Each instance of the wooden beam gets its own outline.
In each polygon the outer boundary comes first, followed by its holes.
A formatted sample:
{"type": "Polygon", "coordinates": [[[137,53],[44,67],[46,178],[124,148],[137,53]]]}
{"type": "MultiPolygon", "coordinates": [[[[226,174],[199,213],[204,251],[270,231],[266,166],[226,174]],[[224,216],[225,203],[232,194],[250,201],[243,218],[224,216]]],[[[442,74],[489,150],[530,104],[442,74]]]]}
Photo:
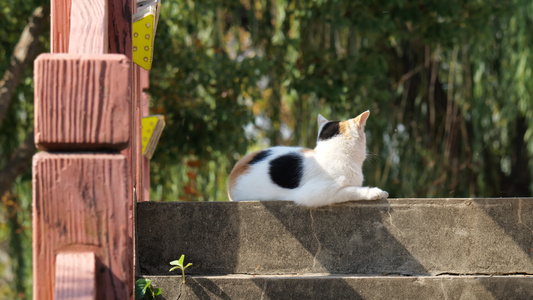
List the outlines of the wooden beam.
{"type": "MultiPolygon", "coordinates": [[[[141,197],[141,201],[150,201],[150,159],[141,154],[142,158],[142,185],[143,196],[141,197]]],[[[149,115],[149,96],[146,92],[142,92],[142,116],[144,117],[149,115]]],[[[147,79],[143,82],[147,85],[147,79]]],[[[144,73],[148,73],[146,70],[144,73]]],[[[141,70],[141,74],[143,73],[141,70]]],[[[142,130],[141,134],[142,136],[142,130]]],[[[142,125],[141,128],[142,129],[142,125]]]]}
{"type": "Polygon", "coordinates": [[[140,140],[136,140],[139,132],[141,107],[139,68],[132,65],[131,15],[135,10],[135,0],[52,0],[51,50],[56,53],[70,52],[70,56],[42,57],[35,62],[35,139],[40,149],[58,151],[77,151],[69,154],[54,154],[42,152],[34,156],[33,173],[33,223],[34,299],[53,299],[54,295],[73,299],[73,294],[64,294],[60,288],[71,279],[66,270],[76,266],[75,255],[92,253],[99,266],[91,269],[92,261],[84,265],[86,275],[95,270],[96,284],[81,285],[79,289],[96,290],[95,299],[133,299],[133,187],[141,187],[140,140]],[[115,151],[122,149],[126,155],[97,152],[80,154],[80,151],[115,151]],[[98,54],[85,57],[73,54],[98,54]],[[101,55],[104,53],[118,53],[123,55],[101,55]]]}
{"type": "Polygon", "coordinates": [[[33,282],[35,299],[53,300],[56,273],[56,252],[91,249],[104,267],[98,269],[98,292],[97,299],[133,299],[133,243],[129,231],[133,226],[132,206],[127,189],[129,173],[126,158],[119,154],[55,154],[40,152],[33,158],[33,246],[34,278],[33,282]]]}
{"type": "MultiPolygon", "coordinates": [[[[131,142],[127,148],[121,151],[128,159],[129,164],[131,167],[131,173],[130,190],[135,190],[137,195],[136,199],[142,200],[143,197],[142,186],[142,159],[140,134],[141,134],[141,97],[142,90],[141,86],[140,73],[141,68],[132,62],[131,75],[132,80],[131,87],[131,142]]],[[[109,53],[120,53],[125,55],[132,61],[132,17],[136,10],[136,1],[128,0],[114,0],[108,2],[109,8],[108,28],[109,38],[109,53]]]]}
{"type": "Polygon", "coordinates": [[[35,141],[39,149],[48,150],[65,150],[124,149],[128,144],[131,135],[130,62],[125,56],[116,54],[97,55],[41,54],[35,62],[35,141]]]}
{"type": "Polygon", "coordinates": [[[108,52],[108,28],[107,24],[108,18],[108,13],[107,0],[72,0],[70,26],[69,53],[74,54],[100,54],[108,52]]]}
{"type": "Polygon", "coordinates": [[[133,63],[132,82],[132,119],[131,141],[130,145],[133,186],[136,192],[136,201],[143,201],[142,164],[142,143],[141,138],[142,130],[141,126],[142,118],[142,95],[143,93],[141,87],[141,68],[137,65],[133,63]]]}
{"type": "Polygon", "coordinates": [[[68,52],[69,45],[70,29],[71,5],[71,0],[51,0],[51,32],[50,39],[51,37],[50,47],[52,53],[64,53],[68,52]]]}
{"type": "Polygon", "coordinates": [[[84,300],[97,300],[97,296],[96,277],[97,273],[96,258],[94,252],[60,252],[56,257],[56,265],[55,272],[56,276],[55,283],[55,300],[65,300],[69,299],[84,300]]]}
{"type": "Polygon", "coordinates": [[[108,16],[109,53],[117,53],[126,55],[131,61],[132,55],[132,16],[136,8],[136,1],[130,0],[110,0],[108,4],[109,10],[108,16]]]}
{"type": "Polygon", "coordinates": [[[144,69],[140,69],[140,77],[141,75],[140,86],[141,90],[145,90],[149,89],[149,71],[144,69]]]}

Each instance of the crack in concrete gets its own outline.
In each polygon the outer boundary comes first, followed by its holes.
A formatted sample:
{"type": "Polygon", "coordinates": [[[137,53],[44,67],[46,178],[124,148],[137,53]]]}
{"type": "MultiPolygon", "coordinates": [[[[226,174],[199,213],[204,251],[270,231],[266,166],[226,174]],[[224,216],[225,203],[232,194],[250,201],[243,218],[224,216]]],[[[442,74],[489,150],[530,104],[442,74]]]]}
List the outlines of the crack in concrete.
{"type": "Polygon", "coordinates": [[[522,212],[522,199],[519,199],[518,206],[518,211],[517,209],[518,217],[518,223],[523,225],[527,228],[532,231],[533,234],[533,229],[529,226],[526,224],[522,222],[522,216],[521,218],[522,212]]]}
{"type": "Polygon", "coordinates": [[[314,270],[317,262],[317,257],[320,253],[322,248],[322,246],[318,237],[316,234],[314,226],[314,218],[312,212],[312,210],[309,210],[310,214],[311,222],[311,229],[312,233],[318,244],[318,248],[315,254],[314,253],[313,261],[312,270],[314,270]]]}
{"type": "Polygon", "coordinates": [[[266,279],[264,282],[264,283],[261,296],[260,300],[263,300],[266,293],[267,283],[266,279]]]}
{"type": "Polygon", "coordinates": [[[180,284],[179,293],[176,299],[176,300],[180,300],[181,298],[181,297],[183,290],[183,285],[184,285],[182,281],[180,284]]]}
{"type": "Polygon", "coordinates": [[[392,214],[390,213],[391,207],[390,201],[389,203],[387,212],[389,217],[389,221],[392,227],[393,227],[398,230],[401,234],[403,234],[405,233],[401,230],[395,225],[394,224],[392,220],[392,214]]]}

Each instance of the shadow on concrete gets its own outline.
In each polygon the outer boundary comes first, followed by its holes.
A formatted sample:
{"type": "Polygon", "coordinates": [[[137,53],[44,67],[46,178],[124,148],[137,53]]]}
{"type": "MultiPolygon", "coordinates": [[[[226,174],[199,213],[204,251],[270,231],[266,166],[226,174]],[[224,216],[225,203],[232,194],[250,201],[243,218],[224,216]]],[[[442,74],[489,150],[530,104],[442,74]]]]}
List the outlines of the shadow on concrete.
{"type": "Polygon", "coordinates": [[[261,288],[263,293],[270,299],[350,299],[357,300],[363,298],[355,289],[342,279],[338,278],[328,278],[306,279],[302,280],[298,279],[288,279],[281,281],[275,281],[271,279],[259,278],[252,280],[257,286],[261,288]]]}
{"type": "Polygon", "coordinates": [[[479,282],[489,292],[490,292],[494,299],[518,300],[533,299],[533,278],[529,277],[512,277],[504,276],[503,278],[508,280],[501,280],[496,283],[492,281],[490,277],[481,277],[476,280],[479,282]]]}
{"type": "MultiPolygon", "coordinates": [[[[253,288],[249,285],[233,286],[232,291],[238,291],[238,297],[232,299],[262,299],[289,299],[293,300],[304,299],[333,299],[337,300],[342,299],[350,299],[354,300],[363,299],[356,291],[343,280],[339,278],[327,278],[305,279],[291,278],[261,277],[250,280],[255,284],[257,288],[253,288]]],[[[203,278],[188,286],[199,299],[213,299],[213,294],[218,299],[224,299],[228,300],[232,298],[217,286],[221,283],[203,278]]]]}
{"type": "Polygon", "coordinates": [[[341,278],[316,276],[307,278],[284,276],[274,276],[251,278],[253,277],[244,277],[237,281],[234,277],[216,276],[211,276],[205,277],[201,276],[188,278],[185,285],[180,284],[181,278],[165,277],[167,278],[155,277],[153,283],[164,290],[164,293],[156,299],[221,299],[225,300],[234,299],[289,299],[293,300],[304,299],[356,299],[363,299],[356,290],[341,278]],[[171,281],[177,282],[173,285],[171,281]]]}
{"type": "Polygon", "coordinates": [[[264,201],[266,202],[230,203],[160,203],[148,202],[138,203],[137,226],[137,255],[141,275],[169,275],[170,262],[185,254],[185,262],[192,262],[193,266],[187,270],[196,275],[247,274],[265,275],[317,273],[382,275],[429,275],[417,259],[387,230],[385,216],[394,213],[386,201],[376,201],[371,204],[352,203],[316,209],[307,209],[285,201],[264,201]]]}
{"type": "MultiPolygon", "coordinates": [[[[514,242],[524,253],[528,257],[530,261],[533,261],[533,198],[500,198],[498,199],[476,199],[472,201],[478,206],[505,232],[506,236],[510,237],[514,242]]],[[[525,273],[527,270],[517,270],[516,273],[525,273]]]]}
{"type": "Polygon", "coordinates": [[[429,275],[427,271],[417,260],[389,231],[385,225],[388,221],[383,217],[394,213],[386,200],[370,202],[354,202],[313,209],[309,209],[281,202],[260,202],[267,209],[316,260],[310,272],[317,273],[325,272],[335,274],[396,275],[429,275]]]}
{"type": "MultiPolygon", "coordinates": [[[[190,275],[253,274],[258,275],[245,281],[252,284],[240,286],[238,280],[232,283],[222,276],[192,277],[184,291],[200,299],[208,299],[214,295],[223,299],[231,299],[235,289],[249,289],[253,295],[261,294],[271,299],[305,299],[311,292],[323,299],[328,299],[330,289],[343,292],[334,295],[349,295],[351,300],[361,298],[360,283],[329,276],[324,284],[308,279],[290,278],[290,274],[320,273],[370,275],[399,275],[403,278],[441,274],[452,278],[461,272],[496,275],[502,270],[516,270],[516,275],[531,273],[533,252],[533,199],[520,199],[413,199],[351,202],[317,209],[307,209],[285,201],[201,203],[138,203],[137,239],[140,273],[147,275],[168,275],[169,263],[185,253],[187,262],[194,262],[190,275]],[[275,276],[260,276],[285,274],[282,280],[275,276]]],[[[498,299],[531,299],[531,277],[505,276],[501,281],[487,276],[480,276],[465,282],[465,294],[473,283],[498,299]]],[[[457,287],[453,285],[455,292],[460,294],[457,287]]]]}
{"type": "Polygon", "coordinates": [[[186,263],[193,262],[192,266],[186,269],[186,273],[199,274],[225,274],[230,273],[234,270],[238,261],[240,217],[237,210],[223,202],[197,202],[193,203],[173,202],[162,203],[152,202],[140,202],[137,206],[137,223],[136,227],[138,267],[141,274],[152,275],[179,275],[175,273],[169,273],[170,266],[169,262],[180,258],[184,253],[186,263]],[[201,270],[209,270],[206,273],[201,270]]]}
{"type": "MultiPolygon", "coordinates": [[[[372,205],[356,203],[338,205],[316,209],[307,209],[285,201],[242,203],[157,203],[149,202],[137,203],[137,253],[140,273],[144,275],[169,275],[170,262],[185,253],[185,262],[193,262],[193,266],[187,271],[196,275],[245,274],[271,275],[289,273],[317,273],[383,275],[416,275],[428,274],[424,268],[386,228],[384,216],[393,213],[387,201],[374,201],[372,205]]],[[[326,290],[314,280],[288,280],[283,284],[271,278],[259,277],[251,281],[271,299],[303,299],[312,291],[326,300],[331,295],[349,295],[350,299],[362,298],[358,292],[341,278],[328,278],[326,290]]],[[[231,298],[214,282],[202,277],[187,283],[188,289],[201,299],[209,299],[211,294],[226,300],[231,298]]]]}
{"type": "MultiPolygon", "coordinates": [[[[509,280],[502,284],[495,285],[485,278],[480,278],[479,282],[484,285],[487,290],[491,292],[495,299],[533,299],[533,291],[531,288],[531,277],[521,277],[521,275],[531,275],[531,264],[533,261],[533,198],[500,198],[496,199],[477,199],[473,200],[476,205],[482,208],[485,213],[496,223],[515,244],[514,246],[522,250],[524,262],[530,262],[523,264],[524,269],[516,269],[516,274],[504,274],[507,275],[518,275],[513,280],[509,280]]],[[[509,245],[502,245],[501,253],[505,253],[506,249],[509,245]]]]}
{"type": "MultiPolygon", "coordinates": [[[[194,279],[188,281],[187,286],[191,292],[195,294],[198,299],[212,299],[212,295],[216,295],[217,299],[228,300],[232,299],[226,292],[219,287],[219,284],[211,280],[203,278],[199,279],[194,278],[194,279]]],[[[187,299],[186,294],[184,299],[187,299]]]]}
{"type": "MultiPolygon", "coordinates": [[[[285,228],[315,259],[308,272],[316,273],[381,275],[403,275],[428,274],[424,268],[387,229],[383,224],[382,214],[391,213],[391,209],[385,200],[373,202],[375,208],[370,209],[365,205],[343,204],[314,209],[309,209],[294,205],[289,205],[285,202],[261,202],[264,208],[270,212],[285,228]]],[[[338,297],[349,299],[364,299],[355,289],[342,279],[333,277],[319,283],[314,280],[294,280],[289,287],[290,281],[285,284],[269,284],[268,280],[262,278],[251,280],[271,299],[307,299],[314,294],[314,299],[342,299],[338,297]]]]}

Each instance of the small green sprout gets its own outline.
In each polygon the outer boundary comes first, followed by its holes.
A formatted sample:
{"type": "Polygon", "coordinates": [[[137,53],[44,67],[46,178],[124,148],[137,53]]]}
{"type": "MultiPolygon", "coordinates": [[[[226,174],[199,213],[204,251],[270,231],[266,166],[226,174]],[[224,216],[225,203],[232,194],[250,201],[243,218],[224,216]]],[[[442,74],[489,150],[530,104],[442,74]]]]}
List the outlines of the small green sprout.
{"type": "Polygon", "coordinates": [[[184,285],[185,283],[185,269],[192,265],[192,263],[190,263],[185,266],[183,265],[184,261],[184,255],[182,255],[179,260],[175,260],[171,262],[170,261],[170,265],[174,265],[176,267],[173,267],[168,271],[171,272],[176,269],[178,269],[178,268],[182,270],[182,276],[184,285]]]}
{"type": "Polygon", "coordinates": [[[143,299],[148,299],[153,300],[157,296],[161,294],[161,289],[159,288],[155,288],[151,286],[151,281],[150,279],[140,278],[135,283],[135,298],[136,300],[143,299]]]}

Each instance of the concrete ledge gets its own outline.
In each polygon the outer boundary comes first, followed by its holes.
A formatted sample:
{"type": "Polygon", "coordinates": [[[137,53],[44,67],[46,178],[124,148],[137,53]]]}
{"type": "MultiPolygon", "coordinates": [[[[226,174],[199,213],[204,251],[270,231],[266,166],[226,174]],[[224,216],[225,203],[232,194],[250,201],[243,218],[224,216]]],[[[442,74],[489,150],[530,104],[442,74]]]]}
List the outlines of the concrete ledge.
{"type": "Polygon", "coordinates": [[[411,277],[366,277],[339,275],[335,276],[269,276],[232,275],[228,276],[198,276],[188,277],[184,285],[180,276],[150,276],[153,285],[162,289],[162,295],[159,299],[296,299],[358,299],[373,300],[406,299],[513,299],[520,300],[533,298],[533,278],[529,276],[465,276],[411,277]]]}
{"type": "Polygon", "coordinates": [[[142,202],[137,205],[137,252],[140,274],[149,275],[168,275],[169,263],[184,254],[193,265],[188,271],[195,275],[232,274],[292,274],[315,273],[382,275],[421,275],[468,274],[472,275],[533,274],[533,198],[501,199],[391,199],[379,201],[354,202],[311,210],[283,201],[261,202],[229,202],[207,203],[174,202],[170,203],[142,202]]]}

